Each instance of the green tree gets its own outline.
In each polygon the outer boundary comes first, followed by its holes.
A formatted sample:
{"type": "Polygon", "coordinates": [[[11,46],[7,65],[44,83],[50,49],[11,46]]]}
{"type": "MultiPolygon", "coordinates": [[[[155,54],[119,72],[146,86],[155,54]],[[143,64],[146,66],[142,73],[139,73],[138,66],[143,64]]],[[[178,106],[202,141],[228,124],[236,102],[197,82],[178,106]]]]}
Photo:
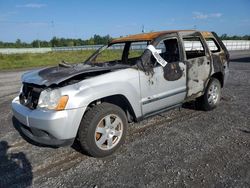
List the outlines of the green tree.
{"type": "Polygon", "coordinates": [[[52,47],[58,47],[59,46],[59,42],[57,38],[55,37],[53,37],[50,42],[51,42],[52,47]]]}
{"type": "Polygon", "coordinates": [[[15,47],[20,48],[22,45],[22,43],[20,39],[17,39],[15,43],[15,47]]]}

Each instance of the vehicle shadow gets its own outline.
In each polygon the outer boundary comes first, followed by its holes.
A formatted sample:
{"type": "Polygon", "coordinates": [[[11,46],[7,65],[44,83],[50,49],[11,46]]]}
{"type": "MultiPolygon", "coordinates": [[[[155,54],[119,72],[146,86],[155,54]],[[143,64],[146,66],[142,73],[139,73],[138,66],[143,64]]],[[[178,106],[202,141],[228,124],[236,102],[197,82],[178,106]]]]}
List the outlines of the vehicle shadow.
{"type": "Polygon", "coordinates": [[[8,149],[12,146],[9,146],[8,142],[4,141],[0,141],[0,187],[27,187],[32,185],[33,174],[32,171],[32,167],[29,161],[26,157],[26,156],[23,152],[13,153],[8,153],[8,149]]]}
{"type": "Polygon", "coordinates": [[[77,152],[89,157],[93,157],[86,152],[87,151],[82,150],[80,143],[76,138],[72,146],[70,147],[73,149],[77,152]]]}
{"type": "Polygon", "coordinates": [[[187,109],[201,111],[203,110],[198,106],[196,101],[189,101],[191,102],[186,102],[182,104],[182,108],[187,109]]]}

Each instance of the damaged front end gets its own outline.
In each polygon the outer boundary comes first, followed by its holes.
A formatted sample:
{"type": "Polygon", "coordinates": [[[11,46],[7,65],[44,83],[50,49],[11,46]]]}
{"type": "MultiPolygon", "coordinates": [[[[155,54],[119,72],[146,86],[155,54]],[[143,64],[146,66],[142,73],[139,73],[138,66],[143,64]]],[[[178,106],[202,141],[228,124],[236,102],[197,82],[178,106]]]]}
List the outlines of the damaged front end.
{"type": "Polygon", "coordinates": [[[99,58],[102,52],[106,50],[110,46],[103,46],[98,50],[88,59],[84,63],[74,64],[70,64],[63,61],[56,66],[28,72],[22,75],[22,81],[23,85],[19,97],[20,103],[30,109],[35,109],[38,107],[42,107],[47,106],[51,109],[59,109],[54,105],[44,105],[48,100],[56,101],[60,100],[60,90],[59,88],[77,83],[84,80],[121,69],[130,68],[132,65],[122,63],[122,60],[116,59],[107,60],[99,58]],[[43,96],[54,96],[52,97],[42,97],[43,96]],[[57,99],[53,99],[56,95],[57,99]]]}
{"type": "MultiPolygon", "coordinates": [[[[137,65],[143,51],[137,49],[129,54],[131,42],[120,44],[111,44],[104,46],[98,50],[88,59],[84,63],[72,64],[66,62],[62,62],[57,66],[36,70],[25,73],[22,77],[22,87],[19,95],[12,102],[12,111],[17,124],[18,129],[21,135],[26,139],[34,141],[37,143],[52,146],[59,146],[70,145],[77,135],[78,129],[83,116],[87,109],[96,101],[100,102],[103,97],[110,96],[127,96],[128,100],[133,102],[129,104],[135,104],[139,100],[131,91],[139,92],[139,83],[137,65]]],[[[133,108],[137,114],[141,114],[140,107],[137,105],[133,108]]]]}
{"type": "MultiPolygon", "coordinates": [[[[20,103],[30,109],[36,109],[37,105],[39,107],[43,106],[42,101],[48,100],[53,100],[49,97],[41,99],[41,96],[57,96],[61,95],[54,91],[57,91],[57,88],[73,84],[86,79],[103,74],[120,69],[126,68],[129,66],[119,65],[115,65],[111,66],[106,63],[102,63],[104,64],[98,65],[78,64],[67,67],[58,66],[35,71],[28,72],[22,76],[22,80],[23,84],[21,92],[19,96],[20,103]]],[[[59,96],[54,100],[59,100],[59,96]]],[[[56,105],[52,105],[56,110],[56,105]]],[[[51,108],[51,105],[47,105],[51,108]]]]}
{"type": "Polygon", "coordinates": [[[45,86],[58,85],[67,81],[77,81],[85,79],[102,74],[116,70],[124,68],[128,68],[128,66],[124,65],[114,65],[112,66],[108,64],[110,63],[104,63],[100,64],[93,65],[83,64],[76,64],[69,67],[63,67],[59,65],[59,66],[33,71],[26,73],[22,76],[22,82],[27,83],[33,84],[41,86],[45,86]]]}

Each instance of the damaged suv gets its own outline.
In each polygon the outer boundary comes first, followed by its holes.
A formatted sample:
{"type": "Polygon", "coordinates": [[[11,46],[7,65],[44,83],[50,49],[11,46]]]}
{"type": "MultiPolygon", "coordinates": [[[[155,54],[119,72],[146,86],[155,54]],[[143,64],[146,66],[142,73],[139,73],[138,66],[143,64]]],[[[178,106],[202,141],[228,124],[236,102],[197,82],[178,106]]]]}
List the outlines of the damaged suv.
{"type": "Polygon", "coordinates": [[[228,76],[229,53],[215,32],[201,32],[193,30],[179,30],[177,31],[165,31],[139,34],[115,39],[95,52],[92,56],[82,63],[76,64],[61,63],[57,66],[29,72],[22,76],[22,86],[19,96],[14,99],[12,103],[13,114],[18,123],[18,129],[23,136],[43,145],[58,146],[71,145],[77,138],[83,151],[94,157],[102,157],[112,154],[124,141],[128,123],[135,122],[148,117],[179,106],[188,101],[195,101],[205,110],[211,110],[218,105],[221,95],[221,90],[228,76]]]}

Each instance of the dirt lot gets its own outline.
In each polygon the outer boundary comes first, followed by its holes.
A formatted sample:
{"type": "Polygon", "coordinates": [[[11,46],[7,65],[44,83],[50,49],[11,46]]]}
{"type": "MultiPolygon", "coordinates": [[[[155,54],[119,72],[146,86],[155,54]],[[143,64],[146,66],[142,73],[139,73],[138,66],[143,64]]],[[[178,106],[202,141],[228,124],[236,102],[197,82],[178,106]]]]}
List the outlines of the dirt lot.
{"type": "Polygon", "coordinates": [[[223,96],[220,106],[211,112],[196,111],[191,107],[173,110],[146,120],[140,123],[131,125],[125,145],[113,155],[102,159],[95,159],[79,153],[77,148],[61,148],[57,149],[33,146],[22,139],[12,125],[12,115],[10,107],[11,101],[18,93],[20,86],[20,76],[24,71],[8,72],[0,72],[0,148],[0,187],[24,187],[28,186],[39,187],[116,187],[191,187],[250,187],[250,86],[250,52],[231,52],[232,61],[230,65],[230,74],[229,81],[223,92],[223,96]]]}

